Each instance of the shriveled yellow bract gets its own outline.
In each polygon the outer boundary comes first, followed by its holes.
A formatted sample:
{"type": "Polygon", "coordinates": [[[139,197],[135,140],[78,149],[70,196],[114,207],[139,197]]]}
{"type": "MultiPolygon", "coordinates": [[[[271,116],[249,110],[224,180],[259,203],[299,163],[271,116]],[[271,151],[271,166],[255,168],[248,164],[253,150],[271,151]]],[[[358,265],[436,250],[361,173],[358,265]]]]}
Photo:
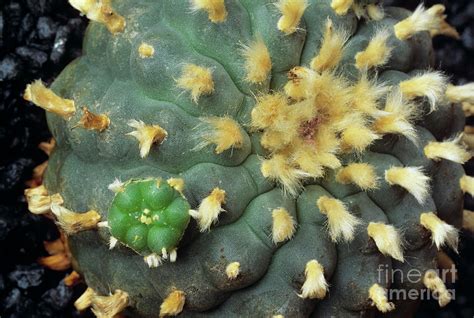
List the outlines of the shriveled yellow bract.
{"type": "Polygon", "coordinates": [[[27,200],[28,206],[29,211],[34,214],[43,214],[47,213],[51,211],[51,206],[54,204],[63,204],[63,200],[62,196],[58,193],[50,195],[49,194],[45,186],[43,185],[33,188],[25,189],[24,193],[27,200]]]}
{"type": "Polygon", "coordinates": [[[74,304],[77,310],[81,311],[87,309],[88,307],[92,307],[92,311],[97,317],[102,318],[110,318],[123,311],[129,304],[129,295],[125,292],[121,290],[117,290],[112,294],[108,296],[102,296],[98,294],[91,288],[87,288],[87,290],[78,298],[74,304]]]}
{"type": "Polygon", "coordinates": [[[127,134],[137,139],[139,143],[140,155],[142,158],[146,157],[149,153],[153,144],[157,143],[160,144],[165,140],[168,134],[161,126],[157,125],[147,125],[142,121],[132,120],[128,122],[129,127],[135,128],[135,130],[127,134]]]}
{"type": "Polygon", "coordinates": [[[277,24],[278,29],[286,34],[291,34],[296,31],[305,10],[308,6],[307,0],[280,0],[274,5],[278,8],[282,15],[277,24]]]}
{"type": "Polygon", "coordinates": [[[161,317],[172,316],[176,316],[180,313],[181,313],[184,307],[185,301],[185,293],[182,291],[178,290],[174,290],[167,296],[163,302],[160,307],[160,312],[159,316],[161,317]]]}
{"type": "Polygon", "coordinates": [[[69,2],[75,9],[79,10],[82,14],[86,15],[88,19],[104,24],[111,33],[113,34],[121,32],[125,29],[126,23],[125,19],[114,11],[111,5],[112,0],[69,0],[69,2]]]}
{"type": "Polygon", "coordinates": [[[224,0],[191,0],[191,5],[192,3],[191,9],[194,11],[203,10],[207,12],[210,21],[214,23],[220,23],[225,22],[227,17],[228,13],[226,9],[224,0]]]}
{"type": "Polygon", "coordinates": [[[52,213],[56,216],[57,222],[60,227],[65,233],[70,234],[74,234],[78,232],[96,228],[101,218],[100,214],[96,211],[92,210],[82,213],[77,213],[70,210],[60,205],[56,204],[52,204],[51,209],[52,213]]]}
{"type": "Polygon", "coordinates": [[[443,281],[435,270],[427,270],[423,278],[423,284],[430,290],[431,290],[438,300],[440,307],[444,307],[450,302],[452,297],[450,293],[447,289],[443,281]]]}
{"type": "Polygon", "coordinates": [[[208,95],[214,93],[214,82],[212,76],[212,70],[209,68],[207,68],[193,64],[187,64],[183,66],[181,75],[177,81],[177,86],[189,92],[190,92],[193,102],[198,103],[199,98],[204,95],[208,95]]]}
{"type": "Polygon", "coordinates": [[[456,38],[460,38],[456,30],[445,21],[446,17],[445,13],[445,8],[442,4],[437,4],[428,9],[425,9],[424,5],[420,4],[414,12],[407,18],[397,23],[394,27],[395,35],[401,40],[406,40],[419,32],[426,31],[430,32],[431,36],[442,34],[456,38]]]}
{"type": "Polygon", "coordinates": [[[57,95],[50,89],[46,88],[42,81],[38,80],[30,84],[28,84],[24,93],[24,99],[33,103],[37,106],[42,108],[47,111],[51,112],[60,116],[67,120],[68,120],[74,115],[76,111],[75,104],[73,100],[67,99],[62,98],[57,95]]]}
{"type": "Polygon", "coordinates": [[[385,313],[391,311],[395,309],[395,305],[391,302],[388,301],[387,293],[387,289],[384,288],[378,284],[374,284],[370,287],[369,292],[369,298],[372,302],[372,303],[380,312],[385,313]]]}

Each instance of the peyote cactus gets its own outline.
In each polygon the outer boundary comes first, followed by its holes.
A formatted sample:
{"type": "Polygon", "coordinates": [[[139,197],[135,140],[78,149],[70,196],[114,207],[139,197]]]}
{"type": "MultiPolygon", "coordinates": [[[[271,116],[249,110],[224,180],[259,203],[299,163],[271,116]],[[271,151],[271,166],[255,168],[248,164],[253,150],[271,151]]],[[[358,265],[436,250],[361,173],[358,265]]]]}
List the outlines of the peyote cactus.
{"type": "Polygon", "coordinates": [[[25,98],[48,110],[48,122],[57,144],[49,160],[44,185],[25,191],[33,214],[52,213],[68,237],[75,267],[90,287],[75,304],[80,310],[90,306],[98,316],[111,317],[125,309],[131,316],[236,317],[352,317],[382,315],[401,317],[413,315],[419,299],[395,299],[389,290],[431,290],[443,307],[452,297],[437,271],[437,256],[444,247],[456,250],[463,214],[463,192],[474,193],[474,179],[465,176],[461,165],[471,157],[463,143],[464,113],[459,103],[474,104],[473,85],[452,86],[445,75],[433,70],[432,35],[458,36],[445,19],[443,6],[420,7],[413,13],[401,8],[387,7],[371,0],[69,0],[72,5],[92,20],[84,41],[84,55],[69,65],[49,89],[39,80],[26,87],[25,98]],[[411,270],[422,274],[417,281],[402,279],[411,270]],[[404,274],[389,277],[394,270],[404,274]]]}

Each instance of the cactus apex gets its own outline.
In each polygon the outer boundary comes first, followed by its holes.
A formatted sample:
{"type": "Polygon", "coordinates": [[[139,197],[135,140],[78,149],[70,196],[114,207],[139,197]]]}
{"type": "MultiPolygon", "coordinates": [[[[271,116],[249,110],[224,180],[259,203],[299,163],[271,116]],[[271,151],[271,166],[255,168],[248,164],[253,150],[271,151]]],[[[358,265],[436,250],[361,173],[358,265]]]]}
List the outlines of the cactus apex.
{"type": "Polygon", "coordinates": [[[75,104],[73,100],[67,99],[62,98],[57,95],[50,89],[45,87],[44,83],[40,80],[37,80],[32,83],[27,85],[24,94],[24,99],[47,111],[55,114],[60,116],[68,121],[76,112],[75,104]]]}
{"type": "Polygon", "coordinates": [[[227,276],[229,280],[233,280],[237,278],[239,276],[240,272],[240,263],[238,262],[231,262],[226,266],[226,270],[225,271],[227,276]]]}
{"type": "Polygon", "coordinates": [[[293,33],[296,31],[305,10],[309,5],[307,0],[280,0],[274,4],[278,9],[282,15],[279,20],[277,26],[279,30],[288,35],[293,33]]]}
{"type": "Polygon", "coordinates": [[[146,157],[149,153],[153,144],[156,143],[161,144],[165,140],[168,135],[167,131],[158,125],[146,125],[143,121],[131,120],[128,122],[128,126],[137,129],[127,134],[128,135],[132,136],[138,140],[139,144],[140,151],[140,155],[142,158],[146,157]]]}
{"type": "Polygon", "coordinates": [[[442,142],[436,142],[434,141],[430,142],[425,146],[424,151],[426,157],[433,160],[438,161],[442,159],[450,160],[451,161],[462,164],[466,163],[472,156],[470,152],[465,149],[464,145],[460,144],[463,137],[461,133],[460,135],[442,142]]]}
{"type": "Polygon", "coordinates": [[[329,234],[333,242],[338,242],[341,238],[345,241],[352,241],[354,237],[355,231],[356,226],[362,222],[358,218],[351,214],[343,202],[337,199],[332,198],[325,196],[321,196],[317,201],[317,205],[321,213],[327,216],[327,223],[329,231],[329,234]]]}
{"type": "Polygon", "coordinates": [[[458,252],[459,234],[458,230],[453,226],[447,223],[440,219],[437,215],[432,212],[427,212],[420,215],[420,224],[425,228],[431,232],[432,240],[438,249],[446,245],[453,249],[456,253],[458,252]]]}
{"type": "Polygon", "coordinates": [[[392,303],[388,301],[387,294],[387,289],[382,287],[378,284],[374,284],[370,287],[369,292],[369,298],[372,302],[372,305],[375,305],[378,310],[383,313],[385,313],[391,311],[395,309],[395,305],[392,303]]]}
{"type": "Polygon", "coordinates": [[[387,63],[391,55],[392,49],[387,43],[389,38],[391,34],[388,29],[379,29],[371,39],[368,45],[365,50],[360,52],[355,55],[356,67],[360,70],[364,69],[368,69],[382,66],[387,63]]]}
{"type": "Polygon", "coordinates": [[[403,247],[403,242],[401,236],[399,232],[394,226],[382,223],[369,222],[367,229],[368,236],[372,238],[375,242],[378,249],[382,254],[391,256],[393,258],[401,262],[404,262],[403,247]]]}
{"type": "Polygon", "coordinates": [[[437,297],[440,307],[444,307],[450,302],[452,297],[450,293],[447,289],[444,283],[435,270],[427,270],[423,278],[423,283],[428,289],[432,291],[435,296],[437,297]]]}
{"type": "Polygon", "coordinates": [[[420,204],[424,203],[425,199],[429,194],[430,186],[429,184],[430,178],[423,173],[422,167],[392,167],[385,171],[385,180],[391,185],[397,185],[403,188],[408,192],[415,197],[415,198],[420,204]]]}
{"type": "Polygon", "coordinates": [[[301,289],[301,294],[298,296],[302,298],[315,299],[322,299],[326,296],[328,288],[328,284],[324,276],[324,268],[318,261],[313,259],[307,262],[305,268],[305,280],[303,285],[301,289]]]}
{"type": "Polygon", "coordinates": [[[396,37],[401,40],[406,40],[410,38],[418,32],[426,31],[430,32],[431,36],[442,34],[454,37],[459,39],[459,35],[456,30],[445,21],[446,17],[444,14],[445,9],[444,5],[438,4],[426,9],[423,4],[420,4],[412,14],[407,18],[397,23],[394,27],[396,37]]]}
{"type": "Polygon", "coordinates": [[[242,54],[245,59],[246,80],[252,83],[258,84],[263,82],[267,80],[270,74],[272,68],[272,64],[270,54],[262,38],[258,37],[247,45],[243,45],[242,54]]]}
{"type": "Polygon", "coordinates": [[[160,317],[171,316],[176,316],[182,312],[185,302],[185,294],[183,291],[177,290],[173,290],[164,300],[160,307],[160,317]]]}
{"type": "Polygon", "coordinates": [[[272,226],[272,238],[274,243],[277,244],[284,241],[290,239],[294,235],[296,228],[296,224],[293,218],[286,209],[282,208],[272,210],[272,217],[273,221],[272,226]]]}
{"type": "Polygon", "coordinates": [[[218,217],[221,212],[226,211],[221,207],[225,202],[225,198],[226,192],[221,189],[216,187],[212,190],[211,194],[202,200],[197,211],[195,210],[190,210],[190,215],[197,220],[201,232],[209,231],[211,226],[217,221],[218,217]]]}
{"type": "Polygon", "coordinates": [[[333,22],[329,17],[326,22],[324,36],[320,48],[319,52],[311,61],[310,65],[313,70],[320,72],[334,69],[338,65],[341,60],[343,56],[345,43],[346,43],[349,37],[349,33],[343,29],[336,29],[333,24],[333,22]]]}

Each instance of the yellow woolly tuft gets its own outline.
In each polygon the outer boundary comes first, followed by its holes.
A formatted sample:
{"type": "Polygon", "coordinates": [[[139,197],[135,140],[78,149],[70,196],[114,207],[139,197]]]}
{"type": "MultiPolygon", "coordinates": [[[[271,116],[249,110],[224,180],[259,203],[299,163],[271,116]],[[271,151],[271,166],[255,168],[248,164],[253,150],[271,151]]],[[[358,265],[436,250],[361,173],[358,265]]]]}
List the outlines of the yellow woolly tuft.
{"type": "Polygon", "coordinates": [[[240,263],[238,262],[231,262],[233,263],[229,263],[226,267],[226,274],[228,278],[228,279],[233,280],[237,278],[239,276],[240,272],[240,263]]]}
{"type": "Polygon", "coordinates": [[[449,84],[446,91],[446,96],[450,102],[457,103],[467,103],[474,104],[474,83],[471,83],[463,85],[459,86],[456,86],[449,84]]]}
{"type": "Polygon", "coordinates": [[[62,197],[59,193],[51,195],[49,195],[47,190],[45,186],[43,185],[33,188],[26,189],[24,192],[28,205],[28,209],[31,213],[36,214],[44,214],[50,212],[53,204],[61,205],[64,202],[62,197]]]}
{"type": "Polygon", "coordinates": [[[429,212],[420,214],[420,224],[425,228],[431,232],[432,236],[432,240],[439,250],[445,245],[446,245],[453,249],[456,253],[458,249],[459,235],[458,230],[453,226],[447,223],[440,219],[437,215],[432,212],[429,212]]]}
{"type": "Polygon", "coordinates": [[[463,192],[468,193],[472,196],[474,196],[474,177],[471,177],[466,175],[460,178],[460,185],[461,189],[463,192]]]}
{"type": "Polygon", "coordinates": [[[227,150],[235,148],[242,148],[244,141],[244,137],[240,126],[236,121],[229,117],[206,117],[201,119],[204,125],[199,125],[196,129],[199,131],[198,136],[202,140],[194,150],[201,149],[212,144],[216,145],[215,152],[217,155],[227,150]]]}
{"type": "Polygon", "coordinates": [[[141,43],[141,44],[138,49],[139,55],[142,58],[149,58],[154,56],[155,50],[153,46],[149,44],[145,43],[141,43]]]}
{"type": "Polygon", "coordinates": [[[404,262],[403,247],[403,243],[400,235],[397,229],[391,225],[380,223],[370,222],[367,228],[367,232],[370,237],[374,240],[378,249],[382,254],[387,255],[401,262],[404,262]]]}
{"type": "Polygon", "coordinates": [[[197,220],[201,232],[209,231],[211,226],[216,222],[221,212],[226,211],[221,207],[225,202],[225,198],[226,192],[219,188],[214,188],[209,196],[203,199],[197,211],[193,210],[190,211],[190,215],[197,220]]]}
{"type": "Polygon", "coordinates": [[[286,209],[282,208],[272,210],[272,218],[273,222],[272,227],[272,233],[273,243],[277,244],[289,239],[294,235],[296,228],[296,224],[293,218],[286,209]]]}
{"type": "Polygon", "coordinates": [[[344,30],[338,30],[334,28],[333,21],[329,17],[326,23],[324,36],[320,48],[320,50],[317,56],[313,58],[310,65],[312,69],[321,72],[327,70],[332,70],[338,65],[341,60],[343,56],[344,50],[344,46],[350,35],[344,30]]]}
{"type": "Polygon", "coordinates": [[[429,102],[431,107],[431,111],[435,111],[438,107],[438,103],[444,99],[447,88],[447,80],[446,76],[439,72],[426,72],[415,76],[410,79],[400,82],[400,89],[404,97],[408,99],[413,99],[419,97],[426,97],[429,102]]]}
{"type": "Polygon", "coordinates": [[[100,214],[93,210],[88,211],[84,213],[77,213],[57,204],[53,203],[51,206],[51,210],[57,219],[57,223],[63,231],[67,234],[74,234],[78,232],[97,228],[97,224],[98,224],[101,218],[100,214]]]}
{"type": "Polygon", "coordinates": [[[377,176],[375,169],[372,165],[365,163],[353,163],[339,170],[336,176],[336,181],[344,184],[353,183],[359,187],[363,190],[369,190],[377,188],[378,184],[377,176]]]}
{"type": "Polygon", "coordinates": [[[305,270],[305,280],[303,285],[301,289],[301,294],[298,295],[302,298],[309,299],[322,299],[327,295],[328,285],[324,276],[324,268],[317,260],[312,260],[306,263],[305,270]]]}
{"type": "Polygon", "coordinates": [[[194,11],[205,10],[208,14],[209,20],[214,23],[220,23],[225,22],[228,14],[226,9],[224,0],[191,0],[191,5],[192,3],[191,9],[194,11]]]}
{"type": "Polygon", "coordinates": [[[176,316],[182,312],[184,307],[185,301],[185,293],[182,291],[178,290],[174,290],[166,297],[160,307],[160,312],[159,316],[161,317],[170,316],[176,316]]]}
{"type": "Polygon", "coordinates": [[[442,34],[454,37],[459,39],[459,35],[456,30],[445,21],[447,15],[444,15],[445,7],[440,4],[435,5],[428,9],[425,9],[424,5],[420,4],[411,16],[399,22],[394,26],[395,34],[399,40],[404,40],[408,39],[419,32],[426,31],[430,32],[431,36],[442,34]]]}
{"type": "Polygon", "coordinates": [[[177,81],[177,86],[189,92],[190,92],[193,102],[197,103],[200,97],[204,95],[211,95],[214,91],[214,84],[212,76],[212,71],[211,69],[192,64],[185,64],[182,69],[182,73],[180,77],[177,81]]]}
{"type": "Polygon", "coordinates": [[[438,161],[442,159],[448,160],[462,164],[466,163],[472,156],[469,151],[466,150],[464,146],[460,144],[463,136],[460,135],[452,139],[441,142],[437,142],[433,141],[428,143],[424,148],[424,152],[427,158],[438,161]]]}
{"type": "Polygon", "coordinates": [[[275,4],[282,15],[278,22],[278,29],[288,35],[293,33],[296,31],[305,10],[308,6],[307,0],[280,0],[275,4]]]}
{"type": "Polygon", "coordinates": [[[354,0],[332,0],[331,5],[332,9],[339,15],[346,15],[349,10],[353,4],[354,2],[354,0]]]}
{"type": "Polygon", "coordinates": [[[429,194],[430,187],[429,184],[430,178],[424,174],[421,167],[393,167],[385,171],[385,180],[391,185],[397,185],[403,188],[415,197],[416,200],[421,204],[423,204],[429,194]]]}
{"type": "Polygon", "coordinates": [[[355,55],[355,64],[358,69],[367,69],[382,66],[387,63],[391,55],[392,48],[388,46],[388,40],[390,36],[390,32],[386,29],[382,29],[377,31],[370,41],[367,47],[364,51],[360,52],[355,55]]]}
{"type": "Polygon", "coordinates": [[[378,284],[374,284],[370,287],[369,292],[369,298],[372,302],[372,305],[376,306],[376,307],[380,312],[385,313],[391,311],[395,309],[395,305],[392,303],[388,301],[387,294],[387,290],[378,284]]]}
{"type": "Polygon", "coordinates": [[[321,213],[327,215],[327,225],[329,230],[329,234],[333,242],[337,242],[342,239],[345,241],[352,241],[354,237],[355,231],[356,226],[362,222],[358,218],[352,215],[347,209],[347,208],[343,202],[339,200],[325,196],[321,196],[317,201],[317,205],[321,213]]]}
{"type": "Polygon", "coordinates": [[[262,38],[258,37],[255,41],[251,42],[248,46],[244,46],[243,51],[243,56],[245,60],[246,80],[253,83],[261,83],[265,81],[269,78],[270,72],[272,68],[272,64],[270,54],[262,38]]]}

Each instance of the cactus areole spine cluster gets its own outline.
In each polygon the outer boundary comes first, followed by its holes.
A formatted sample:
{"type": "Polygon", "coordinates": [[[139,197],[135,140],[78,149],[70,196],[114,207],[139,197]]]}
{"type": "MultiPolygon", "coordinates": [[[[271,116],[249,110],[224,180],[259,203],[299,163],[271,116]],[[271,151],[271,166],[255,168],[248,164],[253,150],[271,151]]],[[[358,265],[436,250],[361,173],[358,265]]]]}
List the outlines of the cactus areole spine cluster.
{"type": "Polygon", "coordinates": [[[396,298],[391,291],[430,292],[443,307],[453,299],[444,277],[438,274],[440,254],[447,264],[445,250],[458,248],[458,231],[473,212],[463,211],[463,194],[474,194],[474,179],[464,175],[462,164],[472,157],[464,130],[464,113],[474,106],[474,85],[451,86],[447,75],[433,69],[432,36],[460,36],[447,22],[442,4],[427,8],[421,5],[413,12],[383,5],[373,0],[69,0],[70,4],[91,20],[84,41],[84,55],[71,63],[49,87],[39,80],[27,85],[24,98],[47,111],[48,123],[56,144],[47,163],[43,184],[25,191],[31,213],[52,215],[68,240],[74,268],[90,288],[74,303],[80,311],[90,307],[98,317],[112,317],[120,312],[139,317],[371,317],[387,313],[395,318],[413,315],[421,299],[396,298]],[[404,279],[409,270],[419,272],[419,281],[404,279]]]}

